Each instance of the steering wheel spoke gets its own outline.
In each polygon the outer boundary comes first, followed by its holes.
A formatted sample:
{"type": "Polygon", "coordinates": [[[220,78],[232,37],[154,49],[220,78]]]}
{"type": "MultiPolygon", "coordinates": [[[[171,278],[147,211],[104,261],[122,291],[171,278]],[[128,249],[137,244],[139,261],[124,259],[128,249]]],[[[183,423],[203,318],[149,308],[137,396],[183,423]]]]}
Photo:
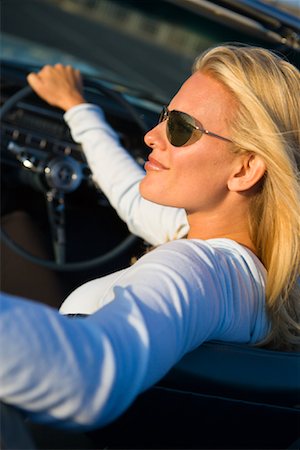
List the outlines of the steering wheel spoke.
{"type": "Polygon", "coordinates": [[[46,193],[46,198],[48,215],[52,239],[53,249],[55,261],[58,265],[66,263],[66,241],[65,218],[65,196],[63,191],[59,191],[52,189],[46,193]]]}

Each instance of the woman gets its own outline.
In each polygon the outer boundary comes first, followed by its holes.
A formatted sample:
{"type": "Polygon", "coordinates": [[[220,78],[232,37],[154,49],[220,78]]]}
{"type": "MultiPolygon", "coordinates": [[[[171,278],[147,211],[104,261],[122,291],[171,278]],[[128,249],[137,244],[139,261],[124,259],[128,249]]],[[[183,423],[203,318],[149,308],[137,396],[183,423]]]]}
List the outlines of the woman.
{"type": "Polygon", "coordinates": [[[1,347],[0,388],[1,398],[28,411],[34,420],[59,422],[66,427],[96,427],[112,421],[128,407],[137,395],[155,383],[186,353],[207,340],[213,339],[263,345],[291,350],[299,347],[299,287],[297,283],[300,259],[298,163],[299,159],[300,123],[297,95],[300,87],[300,73],[291,65],[263,49],[233,46],[221,46],[205,52],[195,63],[194,72],[163,111],[158,125],[146,134],[145,141],[151,150],[144,175],[119,144],[114,133],[106,123],[99,108],[86,104],[82,94],[80,74],[69,67],[45,67],[40,73],[29,75],[28,81],[36,92],[48,102],[67,111],[65,117],[76,141],[81,142],[96,180],[131,230],[158,246],[131,267],[81,286],[62,304],[61,313],[92,313],[88,318],[71,320],[44,306],[4,296],[1,307],[1,347]]]}

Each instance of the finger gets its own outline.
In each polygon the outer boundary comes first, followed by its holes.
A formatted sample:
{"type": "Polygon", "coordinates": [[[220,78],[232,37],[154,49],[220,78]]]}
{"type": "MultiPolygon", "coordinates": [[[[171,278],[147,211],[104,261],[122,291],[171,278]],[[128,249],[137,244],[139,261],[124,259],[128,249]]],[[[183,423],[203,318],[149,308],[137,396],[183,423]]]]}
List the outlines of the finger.
{"type": "Polygon", "coordinates": [[[42,83],[40,79],[38,74],[34,73],[30,73],[27,77],[28,84],[32,87],[32,89],[36,91],[37,90],[41,87],[42,83]]]}
{"type": "Polygon", "coordinates": [[[69,79],[73,81],[73,82],[75,81],[75,77],[74,73],[75,71],[72,66],[68,65],[64,67],[66,73],[69,79]]]}
{"type": "Polygon", "coordinates": [[[53,71],[53,66],[46,64],[48,65],[43,66],[41,70],[37,73],[41,74],[53,71]]]}
{"type": "Polygon", "coordinates": [[[68,74],[69,80],[72,81],[74,87],[81,92],[82,90],[81,75],[79,70],[74,68],[70,65],[69,65],[65,67],[65,68],[68,74]]]}
{"type": "Polygon", "coordinates": [[[83,89],[83,81],[82,76],[80,70],[76,69],[74,73],[75,74],[76,84],[78,88],[81,92],[83,89]]]}
{"type": "Polygon", "coordinates": [[[82,78],[82,77],[81,73],[79,69],[76,69],[74,72],[77,80],[81,80],[82,78]]]}
{"type": "Polygon", "coordinates": [[[65,65],[65,69],[66,71],[73,81],[76,81],[76,71],[71,65],[67,65],[66,67],[65,65]]]}
{"type": "Polygon", "coordinates": [[[61,63],[57,63],[54,65],[54,69],[55,68],[60,70],[65,69],[65,65],[64,67],[61,63]]]}

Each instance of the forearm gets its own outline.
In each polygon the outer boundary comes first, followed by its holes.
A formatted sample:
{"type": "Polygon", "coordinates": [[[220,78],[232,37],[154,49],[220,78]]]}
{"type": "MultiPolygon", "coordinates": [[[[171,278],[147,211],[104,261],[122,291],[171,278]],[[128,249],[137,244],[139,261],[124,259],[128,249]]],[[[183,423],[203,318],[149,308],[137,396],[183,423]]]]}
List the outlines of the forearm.
{"type": "MultiPolygon", "coordinates": [[[[41,422],[57,423],[66,428],[79,427],[90,428],[100,426],[112,420],[124,410],[135,396],[145,370],[147,356],[138,328],[128,323],[124,323],[124,330],[114,330],[110,337],[101,325],[101,318],[95,323],[89,323],[88,319],[71,319],[60,315],[55,311],[39,304],[10,297],[1,297],[0,333],[0,397],[2,401],[27,411],[32,419],[41,422]],[[124,348],[121,354],[115,349],[120,347],[124,332],[133,348],[124,348]],[[136,361],[132,358],[138,358],[139,364],[136,368],[136,361]],[[122,394],[126,385],[126,395],[122,394]]],[[[136,308],[132,313],[140,321],[139,313],[136,308]]]]}

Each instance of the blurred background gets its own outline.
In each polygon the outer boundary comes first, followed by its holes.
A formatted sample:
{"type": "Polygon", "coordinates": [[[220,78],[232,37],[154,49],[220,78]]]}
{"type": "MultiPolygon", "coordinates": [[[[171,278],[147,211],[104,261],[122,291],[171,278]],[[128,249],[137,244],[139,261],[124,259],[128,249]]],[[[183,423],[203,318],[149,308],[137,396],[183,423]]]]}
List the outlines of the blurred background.
{"type": "MultiPolygon", "coordinates": [[[[238,41],[261,45],[266,42],[268,46],[280,46],[280,38],[276,38],[276,23],[269,22],[271,29],[266,32],[252,20],[253,16],[246,20],[240,16],[235,4],[241,5],[245,2],[227,1],[183,0],[19,0],[1,0],[1,53],[4,58],[24,57],[24,61],[40,64],[60,62],[75,65],[85,71],[128,84],[138,89],[146,90],[165,99],[170,98],[189,74],[195,56],[208,47],[220,42],[238,41]],[[229,5],[233,11],[224,9],[224,3],[229,5]],[[37,42],[42,46],[38,49],[37,42]]],[[[258,3],[281,8],[299,20],[300,0],[266,0],[258,3]]],[[[247,3],[243,11],[249,13],[247,3]]]]}

